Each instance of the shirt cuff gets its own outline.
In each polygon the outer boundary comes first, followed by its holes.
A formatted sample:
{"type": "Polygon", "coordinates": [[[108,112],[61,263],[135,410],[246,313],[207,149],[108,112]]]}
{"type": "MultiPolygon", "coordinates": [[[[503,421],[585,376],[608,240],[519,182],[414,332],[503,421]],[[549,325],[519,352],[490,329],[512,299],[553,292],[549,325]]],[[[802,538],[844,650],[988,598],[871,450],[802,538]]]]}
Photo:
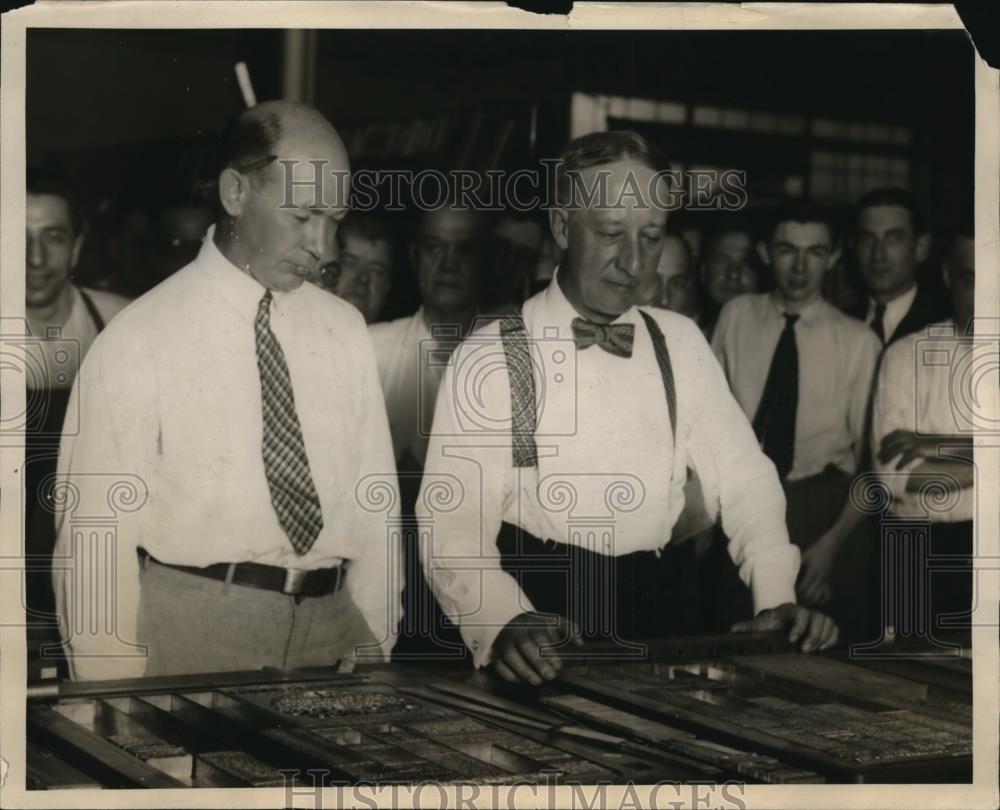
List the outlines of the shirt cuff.
{"type": "Polygon", "coordinates": [[[482,571],[482,606],[472,615],[460,618],[459,629],[464,642],[472,654],[474,667],[481,668],[489,665],[493,659],[492,647],[497,637],[510,621],[522,613],[532,612],[536,609],[513,578],[504,571],[482,571]]]}
{"type": "Polygon", "coordinates": [[[776,548],[764,559],[755,561],[751,575],[751,586],[754,615],[758,614],[763,610],[770,609],[786,603],[796,603],[795,584],[800,564],[801,556],[800,549],[789,542],[785,548],[776,548]]]}

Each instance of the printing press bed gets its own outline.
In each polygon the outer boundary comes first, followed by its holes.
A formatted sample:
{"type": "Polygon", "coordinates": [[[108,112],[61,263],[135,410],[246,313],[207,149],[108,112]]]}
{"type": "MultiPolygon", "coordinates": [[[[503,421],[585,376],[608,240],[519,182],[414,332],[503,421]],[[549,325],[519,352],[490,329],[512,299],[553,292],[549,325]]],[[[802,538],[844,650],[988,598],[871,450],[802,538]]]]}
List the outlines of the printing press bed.
{"type": "Polygon", "coordinates": [[[592,646],[564,666],[557,680],[541,688],[513,687],[466,665],[396,664],[362,667],[347,675],[332,668],[282,672],[273,670],[88,683],[51,682],[29,685],[27,716],[27,783],[33,789],[282,786],[290,770],[328,785],[439,782],[511,783],[680,782],[812,783],[835,782],[966,782],[972,779],[972,715],[971,660],[960,656],[889,656],[873,660],[850,660],[845,650],[808,656],[793,651],[784,638],[769,633],[651,641],[640,658],[633,649],[592,646]]]}

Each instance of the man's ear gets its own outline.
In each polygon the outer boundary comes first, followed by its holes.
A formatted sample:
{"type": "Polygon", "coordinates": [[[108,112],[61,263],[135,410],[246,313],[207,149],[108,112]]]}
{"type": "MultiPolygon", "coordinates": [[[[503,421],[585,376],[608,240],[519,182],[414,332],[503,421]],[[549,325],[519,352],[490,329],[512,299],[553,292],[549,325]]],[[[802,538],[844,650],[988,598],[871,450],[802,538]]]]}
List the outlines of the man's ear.
{"type": "Polygon", "coordinates": [[[756,245],[757,254],[763,264],[767,266],[771,266],[771,259],[769,249],[767,244],[764,240],[759,240],[756,245]]]}
{"type": "Polygon", "coordinates": [[[227,215],[231,217],[239,216],[243,211],[249,196],[249,178],[235,169],[226,167],[220,174],[218,181],[220,202],[227,215]]]}
{"type": "Polygon", "coordinates": [[[568,247],[569,210],[561,207],[556,207],[549,210],[549,219],[550,227],[554,240],[564,252],[568,247]]]}
{"type": "Polygon", "coordinates": [[[837,264],[841,257],[842,250],[840,245],[836,245],[833,249],[827,261],[826,268],[827,271],[832,270],[837,264]]]}
{"type": "Polygon", "coordinates": [[[930,251],[932,237],[929,232],[918,237],[916,241],[915,252],[916,258],[919,263],[922,263],[926,261],[930,251]]]}

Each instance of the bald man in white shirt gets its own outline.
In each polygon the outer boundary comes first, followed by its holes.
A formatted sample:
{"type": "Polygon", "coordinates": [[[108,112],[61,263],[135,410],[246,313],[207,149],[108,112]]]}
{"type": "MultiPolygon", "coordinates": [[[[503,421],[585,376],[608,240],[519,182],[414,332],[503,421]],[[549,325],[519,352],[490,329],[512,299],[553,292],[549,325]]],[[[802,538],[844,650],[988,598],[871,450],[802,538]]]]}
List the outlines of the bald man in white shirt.
{"type": "Polygon", "coordinates": [[[773,466],[761,451],[698,327],[686,316],[633,306],[640,282],[659,260],[666,218],[665,162],[644,138],[628,131],[587,135],[570,143],[562,156],[559,204],[549,215],[554,238],[567,251],[552,283],[523,306],[521,317],[508,317],[473,334],[454,354],[440,389],[419,502],[423,562],[433,591],[459,629],[477,667],[492,664],[503,679],[538,684],[557,676],[561,648],[582,636],[623,640],[671,630],[684,606],[655,562],[682,510],[687,466],[696,469],[708,502],[717,504],[733,558],[753,593],[756,616],[737,628],[783,630],[806,651],[832,646],[839,631],[826,615],[794,605],[799,552],[789,541],[784,522],[784,498],[773,466]],[[496,543],[503,521],[520,528],[523,554],[504,552],[496,543]],[[588,189],[605,182],[608,204],[586,203],[572,189],[574,175],[588,189]]]}
{"type": "Polygon", "coordinates": [[[313,108],[287,102],[267,102],[242,113],[227,136],[217,185],[221,214],[194,261],[134,304],[97,339],[81,370],[72,395],[80,411],[80,431],[63,437],[58,476],[70,494],[59,517],[54,585],[71,676],[83,680],[312,665],[389,658],[399,618],[398,550],[386,529],[398,510],[392,448],[373,350],[362,315],[352,306],[305,282],[328,251],[346,209],[348,155],[334,128],[313,108]],[[114,504],[118,513],[112,537],[87,523],[114,504]],[[317,160],[325,160],[324,183],[318,190],[308,181],[317,160]],[[287,165],[298,184],[287,199],[287,165]],[[381,506],[368,494],[374,485],[386,496],[381,506]]]}

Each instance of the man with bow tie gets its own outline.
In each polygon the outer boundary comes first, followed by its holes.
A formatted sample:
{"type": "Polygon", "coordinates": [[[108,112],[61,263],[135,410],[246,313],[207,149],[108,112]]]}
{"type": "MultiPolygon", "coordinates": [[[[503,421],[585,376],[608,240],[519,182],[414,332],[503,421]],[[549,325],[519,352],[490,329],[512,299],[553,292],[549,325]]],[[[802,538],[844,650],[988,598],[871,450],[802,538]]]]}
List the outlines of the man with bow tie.
{"type": "Polygon", "coordinates": [[[669,201],[665,162],[648,141],[630,131],[586,135],[568,144],[557,172],[557,205],[550,212],[551,233],[566,255],[550,285],[513,314],[480,330],[458,348],[442,381],[417,509],[421,521],[422,559],[428,579],[446,614],[457,624],[477,666],[493,665],[501,678],[538,684],[557,676],[561,651],[585,637],[617,641],[687,632],[691,623],[682,581],[666,547],[683,506],[688,467],[698,473],[708,511],[719,513],[733,559],[753,594],[755,618],[733,627],[742,630],[783,630],[807,652],[835,644],[839,631],[827,616],[795,605],[799,550],[790,543],[784,521],[785,502],[775,468],[762,452],[699,328],[683,315],[633,305],[642,276],[655,269],[661,251],[669,201]]]}

